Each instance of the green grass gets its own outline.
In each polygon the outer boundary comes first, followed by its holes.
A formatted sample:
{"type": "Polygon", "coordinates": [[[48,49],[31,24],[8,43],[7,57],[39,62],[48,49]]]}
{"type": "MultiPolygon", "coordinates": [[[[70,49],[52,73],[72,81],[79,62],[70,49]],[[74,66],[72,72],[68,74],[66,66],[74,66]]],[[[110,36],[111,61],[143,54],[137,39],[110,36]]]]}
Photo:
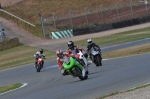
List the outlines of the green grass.
{"type": "MultiPolygon", "coordinates": [[[[0,70],[8,68],[10,68],[23,65],[31,63],[34,63],[35,59],[33,55],[40,49],[38,48],[32,47],[25,45],[21,45],[16,47],[15,47],[1,51],[0,52],[0,57],[1,55],[0,62],[0,70]]],[[[46,56],[46,60],[52,59],[52,58],[56,57],[55,52],[46,50],[44,50],[44,52],[46,56]]]]}
{"type": "MultiPolygon", "coordinates": [[[[117,44],[133,41],[140,40],[146,38],[150,38],[150,34],[149,30],[150,32],[150,27],[142,29],[141,29],[129,31],[124,32],[120,33],[107,36],[95,38],[92,39],[92,41],[101,46],[111,45],[113,44],[117,44]]],[[[87,44],[86,39],[78,41],[76,41],[75,44],[78,44],[80,46],[86,46],[87,44]]]]}
{"type": "Polygon", "coordinates": [[[6,86],[0,87],[0,94],[14,89],[18,88],[22,86],[22,84],[18,83],[17,84],[13,84],[6,86]]]}
{"type": "Polygon", "coordinates": [[[150,52],[150,43],[146,43],[148,44],[144,44],[136,46],[125,48],[117,50],[114,50],[106,53],[102,53],[102,57],[105,58],[113,58],[127,56],[135,55],[139,54],[148,53],[150,52]]]}

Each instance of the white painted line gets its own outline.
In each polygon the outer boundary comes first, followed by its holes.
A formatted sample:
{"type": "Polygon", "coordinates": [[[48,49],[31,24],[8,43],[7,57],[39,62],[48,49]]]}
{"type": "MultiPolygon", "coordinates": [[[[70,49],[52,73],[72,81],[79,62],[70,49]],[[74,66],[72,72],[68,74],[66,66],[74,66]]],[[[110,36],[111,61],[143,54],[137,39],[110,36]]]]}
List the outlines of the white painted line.
{"type": "Polygon", "coordinates": [[[49,66],[44,69],[48,69],[58,67],[58,65],[52,65],[54,66],[49,66]]]}
{"type": "Polygon", "coordinates": [[[7,93],[17,90],[24,87],[28,85],[28,83],[22,83],[24,84],[20,87],[6,92],[0,94],[0,96],[7,93]]]}

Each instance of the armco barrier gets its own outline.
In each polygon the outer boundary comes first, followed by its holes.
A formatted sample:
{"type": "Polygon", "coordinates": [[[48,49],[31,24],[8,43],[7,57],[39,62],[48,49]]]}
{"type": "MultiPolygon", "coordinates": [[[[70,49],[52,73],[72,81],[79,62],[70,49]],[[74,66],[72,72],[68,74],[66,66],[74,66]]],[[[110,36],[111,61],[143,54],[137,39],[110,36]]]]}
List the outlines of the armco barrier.
{"type": "Polygon", "coordinates": [[[52,32],[51,34],[52,36],[51,35],[52,39],[58,39],[72,37],[73,35],[73,30],[72,29],[70,30],[60,31],[56,32],[52,32]]]}

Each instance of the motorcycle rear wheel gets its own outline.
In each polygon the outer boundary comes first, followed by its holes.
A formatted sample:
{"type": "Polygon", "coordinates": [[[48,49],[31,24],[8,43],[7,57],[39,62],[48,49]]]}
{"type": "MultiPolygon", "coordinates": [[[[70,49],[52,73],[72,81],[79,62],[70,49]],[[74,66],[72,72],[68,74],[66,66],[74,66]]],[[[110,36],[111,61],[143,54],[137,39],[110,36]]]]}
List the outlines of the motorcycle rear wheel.
{"type": "Polygon", "coordinates": [[[96,66],[102,66],[101,60],[101,56],[96,56],[95,59],[96,66]]]}

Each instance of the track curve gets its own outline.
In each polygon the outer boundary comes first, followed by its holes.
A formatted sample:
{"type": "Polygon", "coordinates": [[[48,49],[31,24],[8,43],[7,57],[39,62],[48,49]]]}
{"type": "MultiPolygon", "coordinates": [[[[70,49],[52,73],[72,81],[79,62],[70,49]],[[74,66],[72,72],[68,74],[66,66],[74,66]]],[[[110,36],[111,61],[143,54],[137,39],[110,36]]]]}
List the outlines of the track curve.
{"type": "MultiPolygon", "coordinates": [[[[0,82],[0,86],[2,86],[14,83],[28,83],[28,86],[27,86],[23,88],[6,94],[0,95],[0,99],[89,99],[98,97],[107,94],[117,91],[121,91],[124,90],[144,84],[149,83],[150,81],[150,74],[149,76],[150,69],[149,65],[150,63],[149,58],[150,60],[150,53],[146,54],[127,57],[113,59],[107,60],[103,60],[103,66],[99,67],[97,67],[93,64],[90,65],[89,70],[89,77],[86,81],[81,81],[77,78],[73,78],[70,76],[64,76],[66,77],[61,76],[60,71],[56,66],[56,60],[47,61],[45,62],[45,66],[40,73],[37,73],[35,69],[32,64],[27,65],[22,67],[10,69],[2,71],[0,71],[0,78],[2,79],[0,82]]],[[[118,45],[115,47],[121,48],[123,48],[118,46],[124,46],[122,45],[118,45]]],[[[113,47],[108,47],[109,50],[113,47]]],[[[106,50],[106,48],[102,50],[106,50]]],[[[128,46],[126,45],[127,48],[130,44],[128,46]]]]}

